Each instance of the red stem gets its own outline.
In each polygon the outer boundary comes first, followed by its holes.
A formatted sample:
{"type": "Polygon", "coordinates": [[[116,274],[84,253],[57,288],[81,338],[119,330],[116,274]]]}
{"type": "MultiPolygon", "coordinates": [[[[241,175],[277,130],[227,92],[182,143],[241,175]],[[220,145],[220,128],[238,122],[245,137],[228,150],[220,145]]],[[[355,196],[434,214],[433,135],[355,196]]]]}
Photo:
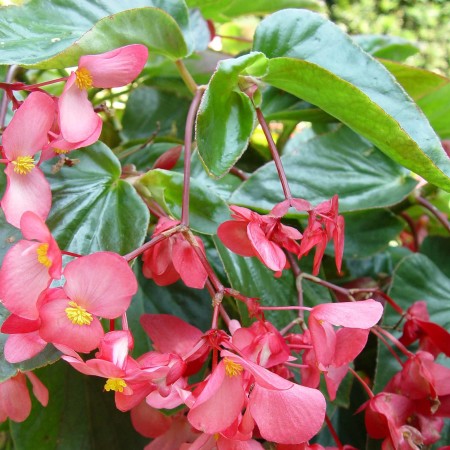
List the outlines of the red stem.
{"type": "Polygon", "coordinates": [[[336,431],[333,426],[331,421],[328,415],[326,413],[325,417],[325,421],[333,438],[339,450],[341,450],[344,448],[338,436],[336,431]]]}
{"type": "Polygon", "coordinates": [[[64,256],[65,255],[78,258],[79,257],[83,256],[82,255],[75,253],[67,251],[61,250],[61,252],[64,256]]]}
{"type": "Polygon", "coordinates": [[[444,227],[447,231],[449,234],[450,232],[450,225],[445,214],[444,214],[437,208],[426,199],[418,195],[416,198],[417,202],[424,207],[430,211],[444,227]]]}
{"type": "Polygon", "coordinates": [[[371,330],[375,331],[373,332],[378,332],[383,335],[396,345],[399,350],[407,357],[409,358],[415,355],[407,349],[401,342],[390,333],[381,327],[377,325],[375,325],[371,330]]]}
{"type": "Polygon", "coordinates": [[[418,252],[419,248],[419,242],[418,238],[415,224],[411,217],[405,212],[401,212],[400,215],[407,223],[410,229],[413,239],[414,251],[418,252]]]}
{"type": "Polygon", "coordinates": [[[189,227],[189,202],[190,180],[190,174],[191,152],[193,129],[195,118],[204,92],[204,88],[199,88],[195,93],[194,97],[190,106],[187,117],[185,130],[184,149],[185,154],[184,163],[184,181],[183,188],[182,207],[181,224],[189,227]]]}
{"type": "MultiPolygon", "coordinates": [[[[296,261],[293,256],[290,252],[287,251],[285,252],[295,278],[296,287],[297,291],[298,303],[299,307],[303,307],[304,301],[303,296],[302,281],[299,277],[302,273],[296,261]]],[[[300,319],[304,319],[304,314],[303,309],[299,309],[298,315],[300,319]]]]}
{"type": "Polygon", "coordinates": [[[255,107],[256,112],[258,120],[263,130],[265,136],[268,143],[271,154],[275,164],[285,197],[287,200],[291,200],[292,196],[291,192],[285,172],[277,149],[269,128],[261,111],[260,108],[255,107]]]}
{"type": "Polygon", "coordinates": [[[373,392],[372,391],[365,381],[362,379],[352,367],[349,367],[349,370],[360,383],[370,398],[373,398],[374,396],[373,392]]]}
{"type": "Polygon", "coordinates": [[[391,346],[387,340],[387,339],[377,331],[373,329],[371,329],[371,332],[377,336],[385,345],[386,347],[389,351],[394,357],[401,366],[403,366],[403,363],[400,358],[395,351],[391,346]]]}

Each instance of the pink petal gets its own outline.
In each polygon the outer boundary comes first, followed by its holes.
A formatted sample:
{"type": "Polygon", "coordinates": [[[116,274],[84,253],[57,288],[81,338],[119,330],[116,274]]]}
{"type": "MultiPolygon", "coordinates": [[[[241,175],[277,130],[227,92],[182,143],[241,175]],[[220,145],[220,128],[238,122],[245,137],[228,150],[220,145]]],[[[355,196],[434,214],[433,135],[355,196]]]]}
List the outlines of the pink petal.
{"type": "Polygon", "coordinates": [[[64,271],[66,282],[64,289],[69,298],[90,312],[99,316],[110,319],[116,318],[124,313],[130,304],[132,296],[137,292],[137,282],[133,272],[124,258],[112,252],[99,252],[90,255],[81,257],[67,264],[64,271]]]}
{"type": "Polygon", "coordinates": [[[126,374],[123,370],[115,366],[111,362],[98,360],[98,364],[88,364],[91,360],[84,362],[77,354],[77,357],[67,355],[63,355],[62,359],[69,363],[71,366],[79,372],[91,376],[96,376],[106,378],[121,378],[126,374]]]}
{"type": "Polygon", "coordinates": [[[338,326],[342,326],[352,328],[369,328],[375,325],[380,319],[383,313],[383,306],[375,300],[370,299],[356,302],[333,303],[321,304],[312,308],[311,314],[318,320],[322,320],[338,326]]]}
{"type": "Polygon", "coordinates": [[[38,354],[46,347],[47,343],[40,336],[38,330],[33,332],[20,334],[13,334],[7,337],[4,349],[4,355],[6,360],[10,363],[18,363],[30,359],[38,354]]]}
{"type": "Polygon", "coordinates": [[[250,222],[247,228],[247,235],[259,259],[270,269],[276,271],[282,271],[286,264],[286,256],[283,251],[279,246],[279,245],[267,239],[267,238],[257,222],[250,222]]]}
{"type": "Polygon", "coordinates": [[[336,393],[338,389],[340,384],[348,371],[348,364],[346,364],[336,368],[334,367],[329,367],[327,372],[324,373],[324,376],[327,388],[328,393],[331,401],[334,401],[336,397],[336,393]]]}
{"type": "Polygon", "coordinates": [[[27,386],[26,385],[26,380],[25,375],[19,372],[17,375],[3,382],[0,382],[0,418],[7,417],[16,422],[22,422],[28,417],[31,411],[31,401],[27,386]]]}
{"type": "Polygon", "coordinates": [[[4,211],[7,222],[18,228],[20,227],[20,220],[23,214],[27,211],[33,212],[42,219],[46,219],[51,207],[51,193],[50,186],[44,175],[40,169],[36,167],[28,174],[22,175],[15,173],[12,164],[8,164],[5,170],[7,177],[7,184],[5,193],[1,201],[1,207],[4,211]]]}
{"type": "Polygon", "coordinates": [[[151,407],[143,400],[139,405],[133,408],[130,413],[133,426],[137,432],[146,437],[151,438],[155,438],[166,432],[170,427],[172,422],[170,417],[166,416],[159,411],[151,407]]]}
{"type": "Polygon", "coordinates": [[[336,339],[336,334],[332,326],[327,322],[320,322],[313,316],[311,314],[308,322],[312,343],[320,370],[326,370],[327,367],[332,364],[333,358],[335,353],[336,339]]]}
{"type": "Polygon", "coordinates": [[[180,356],[188,353],[197,342],[201,339],[203,332],[197,328],[191,325],[180,318],[172,315],[164,314],[143,314],[139,320],[144,330],[153,342],[155,350],[164,353],[174,353],[180,356]]]}
{"type": "Polygon", "coordinates": [[[40,244],[22,240],[12,247],[4,257],[3,264],[0,270],[0,297],[5,307],[13,313],[26,319],[34,320],[39,317],[37,303],[40,293],[49,286],[51,281],[47,268],[37,260],[37,249],[40,244]]]}
{"type": "Polygon", "coordinates": [[[55,116],[55,105],[53,100],[49,95],[42,92],[32,92],[16,112],[3,134],[2,141],[6,158],[7,157],[11,162],[20,156],[32,156],[42,149],[48,141],[47,134],[51,127],[55,116]]]}
{"type": "Polygon", "coordinates": [[[333,365],[337,367],[352,362],[361,352],[364,348],[367,342],[369,331],[369,329],[343,328],[337,331],[336,336],[336,345],[333,365]]]}
{"type": "Polygon", "coordinates": [[[111,362],[116,366],[122,369],[125,369],[127,359],[130,348],[133,346],[133,339],[130,332],[125,330],[119,330],[115,331],[112,331],[104,335],[99,346],[99,350],[95,355],[97,359],[103,359],[111,362]]]}
{"type": "Polygon", "coordinates": [[[33,372],[29,371],[30,372],[25,372],[26,375],[30,381],[32,385],[33,391],[33,393],[38,401],[45,407],[48,403],[49,395],[48,390],[45,386],[38,378],[33,372]]]}
{"type": "Polygon", "coordinates": [[[187,417],[192,426],[201,431],[206,433],[213,434],[224,430],[233,423],[241,412],[244,402],[244,393],[242,375],[230,376],[225,374],[224,362],[220,362],[209,378],[205,387],[196,400],[187,417]]]}
{"type": "Polygon", "coordinates": [[[0,329],[0,332],[6,334],[12,334],[29,333],[38,330],[40,325],[40,320],[31,320],[18,316],[12,313],[3,323],[0,329]]]}
{"type": "Polygon", "coordinates": [[[320,391],[295,384],[289,389],[280,391],[266,389],[256,384],[250,396],[249,403],[250,411],[258,427],[262,437],[267,440],[282,444],[299,444],[312,438],[320,429],[324,421],[326,406],[325,400],[320,391]]]}
{"type": "Polygon", "coordinates": [[[93,135],[98,135],[99,128],[101,130],[102,120],[95,112],[91,103],[88,99],[86,90],[80,90],[75,83],[75,73],[72,73],[68,79],[64,90],[59,99],[59,109],[61,133],[64,139],[69,142],[76,143],[81,141],[90,140],[93,135]]]}
{"type": "Polygon", "coordinates": [[[40,310],[41,323],[40,334],[43,339],[48,342],[64,345],[78,352],[87,353],[98,347],[100,341],[104,334],[103,329],[99,321],[96,317],[92,317],[92,322],[88,325],[80,325],[72,323],[66,314],[65,309],[70,306],[68,299],[60,299],[51,301],[43,305],[40,310]]]}
{"type": "MultiPolygon", "coordinates": [[[[198,289],[202,289],[205,285],[208,276],[206,271],[198,256],[188,242],[178,238],[173,247],[172,252],[173,264],[185,284],[189,287],[198,289]]],[[[200,245],[199,249],[204,251],[203,245],[200,245]]]]}
{"type": "Polygon", "coordinates": [[[227,221],[218,226],[217,233],[219,238],[225,246],[233,252],[241,256],[251,257],[257,255],[247,235],[247,229],[248,223],[240,221],[233,220],[231,221],[227,221]]]}
{"type": "Polygon", "coordinates": [[[79,61],[79,68],[84,68],[88,69],[93,80],[93,86],[104,88],[120,87],[132,82],[141,72],[147,61],[148,55],[148,51],[145,46],[138,44],[133,44],[116,49],[102,54],[82,56],[79,61]]]}

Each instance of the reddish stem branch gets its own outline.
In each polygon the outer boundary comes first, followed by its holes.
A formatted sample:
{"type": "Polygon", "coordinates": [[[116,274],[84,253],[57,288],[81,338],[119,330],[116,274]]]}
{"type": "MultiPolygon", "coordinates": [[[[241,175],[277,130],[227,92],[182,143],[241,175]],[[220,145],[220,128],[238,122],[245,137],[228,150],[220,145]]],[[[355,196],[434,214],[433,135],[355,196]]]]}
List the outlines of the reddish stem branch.
{"type": "Polygon", "coordinates": [[[249,178],[247,174],[240,169],[234,166],[230,169],[230,173],[236,176],[242,180],[242,181],[246,181],[249,178]]]}
{"type": "Polygon", "coordinates": [[[375,332],[378,332],[395,344],[395,345],[406,357],[410,358],[411,357],[415,355],[407,349],[397,338],[387,331],[385,330],[381,327],[377,325],[376,325],[371,329],[375,332]]]}
{"type": "MultiPolygon", "coordinates": [[[[298,307],[303,307],[304,303],[303,295],[302,280],[300,276],[302,272],[301,271],[297,262],[289,251],[285,252],[295,278],[296,284],[298,303],[298,307]]],[[[304,319],[304,314],[303,309],[299,309],[298,315],[300,319],[304,319]]]]}
{"type": "Polygon", "coordinates": [[[185,157],[184,160],[184,182],[183,186],[182,209],[181,224],[189,227],[189,202],[190,180],[190,174],[191,152],[192,141],[194,122],[205,88],[198,88],[191,103],[186,122],[184,146],[185,157]]]}
{"type": "Polygon", "coordinates": [[[437,219],[444,227],[447,231],[449,234],[450,232],[450,225],[445,214],[444,214],[437,208],[426,199],[418,195],[416,198],[417,202],[425,208],[429,210],[437,219]]]}
{"type": "Polygon", "coordinates": [[[275,164],[285,197],[287,200],[291,200],[292,196],[291,192],[285,172],[279,154],[267,123],[259,107],[255,107],[256,112],[258,120],[263,130],[265,136],[268,143],[271,154],[275,164]]]}
{"type": "Polygon", "coordinates": [[[379,339],[384,343],[386,347],[389,351],[394,357],[400,365],[401,366],[403,366],[403,363],[400,358],[384,336],[382,335],[377,331],[373,329],[371,329],[371,332],[376,335],[378,339],[379,339]]]}
{"type": "Polygon", "coordinates": [[[368,394],[369,398],[373,398],[374,396],[373,392],[367,384],[352,367],[349,367],[349,370],[353,375],[360,383],[366,392],[368,394]]]}
{"type": "Polygon", "coordinates": [[[419,242],[418,238],[415,224],[411,217],[405,212],[401,212],[400,215],[407,223],[410,229],[413,240],[414,250],[417,251],[419,250],[419,242]]]}
{"type": "Polygon", "coordinates": [[[325,417],[325,421],[333,438],[339,450],[341,450],[344,448],[338,436],[336,431],[333,426],[331,421],[328,415],[326,413],[325,417]]]}
{"type": "MultiPolygon", "coordinates": [[[[1,101],[0,110],[0,129],[3,129],[5,125],[5,121],[7,112],[8,103],[10,99],[9,94],[10,90],[6,88],[1,101]]],[[[9,84],[13,80],[18,67],[17,65],[11,65],[8,69],[6,76],[5,82],[0,84],[9,84]]]]}

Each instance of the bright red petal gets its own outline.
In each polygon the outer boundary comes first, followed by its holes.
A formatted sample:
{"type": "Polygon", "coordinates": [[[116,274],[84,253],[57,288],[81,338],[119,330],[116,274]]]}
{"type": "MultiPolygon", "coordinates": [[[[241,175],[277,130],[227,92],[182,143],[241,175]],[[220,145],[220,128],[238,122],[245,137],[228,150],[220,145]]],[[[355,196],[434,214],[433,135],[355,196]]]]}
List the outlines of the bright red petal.
{"type": "Polygon", "coordinates": [[[218,237],[227,248],[239,255],[249,257],[256,256],[256,253],[247,235],[247,229],[248,223],[246,222],[233,220],[231,221],[227,221],[223,223],[218,227],[217,232],[218,237]]]}

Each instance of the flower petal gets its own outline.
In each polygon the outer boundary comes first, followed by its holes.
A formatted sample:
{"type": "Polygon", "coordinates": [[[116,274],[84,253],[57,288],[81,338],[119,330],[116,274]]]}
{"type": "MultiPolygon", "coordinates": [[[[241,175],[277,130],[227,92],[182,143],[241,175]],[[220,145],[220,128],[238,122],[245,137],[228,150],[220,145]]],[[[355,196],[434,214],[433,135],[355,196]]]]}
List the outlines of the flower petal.
{"type": "Polygon", "coordinates": [[[30,333],[15,334],[9,335],[5,343],[4,352],[5,359],[10,363],[18,363],[30,359],[38,354],[46,347],[47,343],[40,336],[38,330],[30,333]]]}
{"type": "Polygon", "coordinates": [[[0,418],[5,416],[16,422],[22,422],[28,417],[31,411],[31,401],[27,386],[26,385],[26,380],[25,375],[19,372],[17,375],[5,381],[0,383],[0,418]]]}
{"type": "Polygon", "coordinates": [[[48,389],[45,386],[38,378],[33,372],[30,371],[25,373],[32,385],[33,391],[34,394],[37,399],[44,407],[47,406],[49,397],[48,389]]]}
{"type": "Polygon", "coordinates": [[[249,257],[256,256],[255,250],[247,234],[247,229],[248,223],[246,222],[233,220],[231,221],[227,221],[218,226],[217,233],[219,238],[225,246],[233,252],[239,255],[249,257]]]}

